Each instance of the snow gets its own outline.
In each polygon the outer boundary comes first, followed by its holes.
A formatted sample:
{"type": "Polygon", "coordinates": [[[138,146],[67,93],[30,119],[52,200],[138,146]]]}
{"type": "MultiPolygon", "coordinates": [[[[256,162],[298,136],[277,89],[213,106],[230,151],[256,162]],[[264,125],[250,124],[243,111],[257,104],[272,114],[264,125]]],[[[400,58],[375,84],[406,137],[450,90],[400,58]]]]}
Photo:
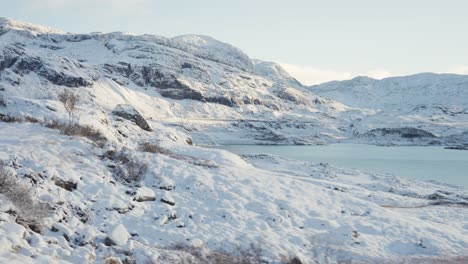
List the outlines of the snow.
{"type": "Polygon", "coordinates": [[[152,189],[146,187],[142,187],[137,190],[135,197],[136,200],[154,200],[155,198],[155,194],[152,189]]]}
{"type": "MultiPolygon", "coordinates": [[[[309,90],[317,94],[343,103],[349,106],[375,110],[354,120],[353,127],[355,133],[364,133],[375,128],[388,128],[411,127],[420,128],[442,137],[440,141],[444,144],[444,137],[449,137],[460,134],[468,130],[468,110],[468,88],[468,76],[464,75],[423,73],[409,76],[387,78],[380,81],[365,77],[357,77],[352,80],[326,83],[310,87],[309,90]]],[[[380,144],[408,144],[403,140],[381,140],[380,144]]],[[[358,142],[369,142],[369,139],[358,139],[358,142]]],[[[422,142],[412,144],[428,144],[422,142]]]]}
{"type": "Polygon", "coordinates": [[[130,237],[130,235],[122,224],[119,224],[114,227],[108,232],[108,237],[112,242],[118,246],[124,246],[127,242],[130,237]]]}
{"type": "Polygon", "coordinates": [[[219,41],[208,36],[198,35],[181,35],[171,39],[184,44],[189,44],[188,47],[189,51],[199,56],[207,57],[220,62],[233,66],[238,67],[243,70],[252,71],[253,69],[252,63],[249,57],[239,49],[229,44],[219,41]]]}
{"type": "MultiPolygon", "coordinates": [[[[261,242],[268,258],[278,259],[280,254],[293,254],[305,259],[329,259],[333,262],[349,258],[366,261],[411,255],[430,256],[449,256],[461,254],[468,244],[466,229],[465,209],[456,207],[457,201],[467,197],[466,190],[351,170],[267,156],[240,157],[222,150],[193,147],[166,142],[177,156],[193,156],[212,160],[218,167],[193,166],[185,160],[159,154],[133,153],[148,163],[150,172],[136,191],[162,198],[176,203],[172,206],[157,200],[146,203],[133,202],[132,195],[126,194],[129,187],[113,178],[104,162],[99,158],[101,152],[85,140],[69,138],[39,125],[2,123],[0,137],[0,153],[14,153],[22,169],[16,172],[20,175],[32,165],[40,172],[49,167],[62,168],[69,167],[69,174],[80,174],[77,191],[68,192],[45,180],[37,187],[38,195],[47,192],[74,207],[87,208],[93,220],[87,223],[80,222],[77,215],[67,213],[65,208],[56,211],[49,220],[65,217],[67,221],[60,224],[47,221],[61,232],[45,232],[44,240],[69,236],[71,242],[64,241],[51,251],[38,251],[33,247],[29,248],[35,254],[52,255],[72,260],[69,245],[76,241],[95,241],[99,246],[104,237],[108,237],[120,247],[127,247],[129,241],[135,242],[135,250],[145,245],[162,247],[187,238],[194,247],[204,246],[215,249],[235,250],[239,241],[261,242]],[[455,206],[432,206],[426,196],[439,191],[453,193],[449,199],[455,206]],[[159,188],[159,179],[167,177],[175,188],[169,191],[159,188]],[[120,213],[115,207],[134,208],[120,213]],[[28,149],[35,149],[34,155],[30,156],[28,149]],[[414,209],[423,206],[425,213],[414,209]],[[424,247],[417,245],[422,238],[424,247]],[[358,238],[353,237],[354,231],[358,232],[358,238]],[[131,238],[129,233],[138,235],[131,238]],[[79,153],[73,148],[81,148],[79,153]]],[[[99,250],[87,247],[98,259],[104,257],[99,250]]],[[[15,235],[17,243],[28,244],[25,240],[15,235]]],[[[3,246],[11,249],[8,243],[3,246]]]]}
{"type": "Polygon", "coordinates": [[[25,31],[31,32],[37,34],[64,34],[64,32],[60,30],[53,29],[48,27],[42,26],[37,25],[25,22],[0,17],[0,28],[4,28],[9,29],[25,31]]]}
{"type": "MultiPolygon", "coordinates": [[[[468,243],[468,226],[466,214],[467,189],[433,183],[413,181],[395,176],[339,168],[329,165],[296,161],[274,156],[257,155],[241,157],[223,150],[204,148],[199,145],[224,143],[319,144],[344,140],[369,140],[354,136],[376,127],[389,127],[399,123],[412,124],[447,138],[451,144],[463,141],[467,126],[462,122],[466,117],[465,76],[423,75],[401,79],[384,80],[385,86],[396,90],[390,101],[396,105],[406,84],[416,87],[410,97],[419,98],[424,87],[432,87],[430,94],[443,107],[429,106],[415,110],[390,106],[371,103],[381,95],[370,87],[378,81],[362,78],[346,84],[334,83],[323,86],[366,88],[368,99],[352,99],[352,90],[342,102],[333,98],[333,88],[307,88],[298,83],[276,64],[251,60],[244,53],[228,44],[203,36],[188,35],[170,39],[157,36],[137,36],[119,33],[66,34],[1,19],[3,25],[18,28],[0,36],[0,45],[7,58],[9,49],[19,49],[14,43],[22,43],[20,59],[40,58],[43,64],[19,76],[13,67],[1,70],[0,83],[8,106],[0,106],[0,113],[19,118],[35,117],[39,122],[0,122],[0,160],[5,161],[9,175],[32,187],[34,199],[49,203],[53,209],[43,221],[44,231],[41,235],[17,224],[10,210],[15,206],[0,194],[0,263],[104,263],[106,258],[113,257],[123,261],[129,256],[139,263],[171,261],[175,263],[192,258],[186,251],[171,250],[171,246],[181,243],[206,251],[235,252],[251,243],[263,247],[265,260],[277,264],[283,256],[297,256],[305,262],[334,263],[342,261],[369,262],[458,257],[465,254],[468,243]],[[43,126],[42,120],[68,120],[63,107],[57,100],[57,94],[65,89],[71,89],[81,97],[78,107],[79,122],[98,129],[108,140],[100,146],[85,137],[63,135],[59,131],[43,126]],[[176,100],[161,95],[170,88],[152,84],[134,68],[145,66],[156,71],[153,82],[174,78],[208,98],[220,97],[237,104],[232,106],[190,98],[176,100]],[[127,182],[119,178],[116,172],[123,162],[111,158],[111,151],[122,151],[131,159],[146,166],[139,182],[127,182]],[[144,131],[130,121],[112,115],[112,110],[119,104],[133,106],[148,122],[154,131],[144,131]],[[57,84],[43,76],[43,70],[56,72],[65,79],[82,78],[91,82],[90,86],[68,87],[57,84]],[[53,178],[76,182],[78,188],[69,191],[55,184],[53,178]],[[166,151],[143,152],[139,146],[149,142],[166,151]],[[116,245],[106,246],[106,237],[116,245]]],[[[397,143],[406,143],[399,139],[391,139],[397,143]]]]}

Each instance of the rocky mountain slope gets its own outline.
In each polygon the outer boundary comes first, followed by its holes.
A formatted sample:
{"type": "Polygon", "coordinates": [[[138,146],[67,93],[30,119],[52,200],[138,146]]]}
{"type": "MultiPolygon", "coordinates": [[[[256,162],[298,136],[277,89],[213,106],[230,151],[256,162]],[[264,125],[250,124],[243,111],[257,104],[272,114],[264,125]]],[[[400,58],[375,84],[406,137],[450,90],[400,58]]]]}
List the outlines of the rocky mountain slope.
{"type": "MultiPolygon", "coordinates": [[[[468,245],[466,214],[468,195],[465,189],[441,184],[412,181],[393,176],[341,169],[329,165],[294,161],[266,155],[240,157],[226,151],[193,146],[202,143],[244,142],[311,144],[356,138],[358,126],[364,132],[393,134],[396,142],[423,137],[433,140],[446,140],[433,133],[410,128],[394,131],[378,122],[368,121],[383,115],[370,107],[347,105],[315,94],[291,77],[275,63],[253,60],[236,48],[208,37],[189,35],[171,38],[113,33],[73,34],[7,19],[0,20],[0,263],[218,263],[299,263],[331,263],[342,262],[393,263],[398,260],[427,262],[444,260],[458,262],[466,259],[463,255],[468,245]],[[70,116],[70,94],[79,97],[70,116]]],[[[442,127],[461,130],[463,126],[449,122],[442,127]]],[[[440,129],[435,123],[427,123],[430,129],[440,129]]],[[[460,142],[455,135],[450,140],[460,142]]]]}
{"type": "MultiPolygon", "coordinates": [[[[441,144],[448,139],[444,137],[460,139],[458,145],[464,145],[468,144],[463,139],[463,135],[468,129],[468,76],[461,75],[424,73],[410,76],[388,78],[381,80],[377,80],[366,77],[358,77],[348,81],[337,81],[309,87],[309,90],[316,94],[341,102],[351,107],[372,109],[373,113],[356,119],[352,126],[358,136],[358,141],[382,142],[386,140],[397,144],[402,143],[412,143],[416,138],[420,138],[419,143],[441,144]],[[410,134],[404,132],[412,130],[410,134]]],[[[453,141],[448,140],[447,144],[452,145],[453,141]]]]}

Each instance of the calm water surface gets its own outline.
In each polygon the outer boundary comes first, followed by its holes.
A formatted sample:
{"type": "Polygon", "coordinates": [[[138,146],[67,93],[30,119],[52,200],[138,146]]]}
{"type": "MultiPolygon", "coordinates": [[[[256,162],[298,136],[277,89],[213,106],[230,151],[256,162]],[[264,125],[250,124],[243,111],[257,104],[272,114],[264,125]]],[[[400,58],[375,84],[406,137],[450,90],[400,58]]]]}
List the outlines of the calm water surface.
{"type": "Polygon", "coordinates": [[[274,146],[252,145],[234,145],[222,146],[221,148],[237,154],[254,154],[263,153],[276,155],[290,158],[316,162],[325,162],[338,167],[351,168],[368,171],[383,172],[388,172],[400,176],[414,179],[431,180],[468,187],[468,151],[458,150],[447,150],[442,147],[432,146],[423,147],[415,146],[393,146],[389,147],[360,144],[347,144],[342,143],[336,144],[317,146],[274,146]]]}

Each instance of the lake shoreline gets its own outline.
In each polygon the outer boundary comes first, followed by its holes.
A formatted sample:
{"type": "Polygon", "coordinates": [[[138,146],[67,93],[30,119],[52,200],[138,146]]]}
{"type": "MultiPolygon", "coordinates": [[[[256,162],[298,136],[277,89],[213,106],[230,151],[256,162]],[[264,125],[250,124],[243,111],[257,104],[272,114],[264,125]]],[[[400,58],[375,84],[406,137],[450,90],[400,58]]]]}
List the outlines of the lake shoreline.
{"type": "Polygon", "coordinates": [[[399,145],[385,146],[368,144],[350,143],[333,143],[324,145],[232,145],[212,146],[209,148],[223,149],[239,155],[246,154],[258,154],[262,153],[318,163],[327,163],[334,166],[378,173],[385,173],[423,181],[434,181],[446,184],[464,187],[468,186],[468,175],[464,175],[462,171],[468,171],[468,152],[458,152],[451,149],[447,149],[442,146],[403,146],[399,145]]]}

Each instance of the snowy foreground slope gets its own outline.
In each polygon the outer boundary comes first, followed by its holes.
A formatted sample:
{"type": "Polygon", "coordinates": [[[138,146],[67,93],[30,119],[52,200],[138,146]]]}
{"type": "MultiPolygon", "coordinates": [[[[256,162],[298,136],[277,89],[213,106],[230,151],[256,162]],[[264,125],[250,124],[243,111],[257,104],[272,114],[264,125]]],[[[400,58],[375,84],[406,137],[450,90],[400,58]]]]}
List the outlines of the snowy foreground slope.
{"type": "MultiPolygon", "coordinates": [[[[468,139],[460,114],[442,114],[446,122],[420,121],[428,131],[409,127],[396,131],[393,126],[362,136],[387,117],[370,105],[353,105],[351,101],[344,104],[315,94],[292,78],[276,64],[251,59],[237,48],[204,36],[189,35],[171,38],[113,33],[72,34],[12,20],[0,19],[0,224],[0,263],[240,263],[246,259],[253,263],[286,263],[296,257],[304,263],[329,263],[466,262],[468,243],[467,190],[452,186],[407,180],[389,175],[380,175],[264,155],[240,157],[222,150],[202,148],[194,145],[232,142],[309,144],[348,140],[371,140],[401,144],[428,144],[434,141],[459,145],[468,139]],[[71,90],[80,97],[72,130],[66,126],[67,114],[57,96],[71,90]],[[378,132],[391,135],[380,140],[378,132]],[[18,196],[10,190],[23,191],[18,196]]],[[[461,98],[451,104],[439,101],[450,107],[465,107],[461,98]]]]}
{"type": "Polygon", "coordinates": [[[246,160],[222,150],[206,149],[172,143],[164,146],[171,150],[171,154],[147,153],[130,148],[126,150],[134,158],[149,166],[138,184],[128,184],[118,178],[111,168],[120,164],[106,157],[106,148],[102,149],[79,137],[72,138],[36,124],[20,123],[0,124],[0,158],[7,161],[7,167],[22,181],[34,185],[34,196],[52,207],[43,224],[42,235],[14,223],[15,217],[9,213],[13,207],[9,202],[3,201],[0,216],[0,259],[2,263],[57,262],[85,263],[95,261],[99,263],[111,256],[123,259],[133,259],[140,263],[149,260],[159,263],[176,263],[189,258],[180,251],[166,249],[175,244],[185,244],[207,249],[234,252],[240,248],[249,248],[251,243],[263,249],[262,257],[266,262],[279,263],[283,256],[297,256],[306,263],[331,263],[339,261],[368,262],[390,262],[421,259],[455,259],[466,254],[468,239],[466,212],[468,194],[465,190],[452,187],[411,181],[383,175],[372,175],[356,171],[338,169],[322,164],[314,164],[285,160],[269,156],[251,156],[246,160]],[[76,184],[76,189],[68,190],[58,184],[59,180],[76,184]],[[109,246],[108,239],[114,241],[109,246]]]}

